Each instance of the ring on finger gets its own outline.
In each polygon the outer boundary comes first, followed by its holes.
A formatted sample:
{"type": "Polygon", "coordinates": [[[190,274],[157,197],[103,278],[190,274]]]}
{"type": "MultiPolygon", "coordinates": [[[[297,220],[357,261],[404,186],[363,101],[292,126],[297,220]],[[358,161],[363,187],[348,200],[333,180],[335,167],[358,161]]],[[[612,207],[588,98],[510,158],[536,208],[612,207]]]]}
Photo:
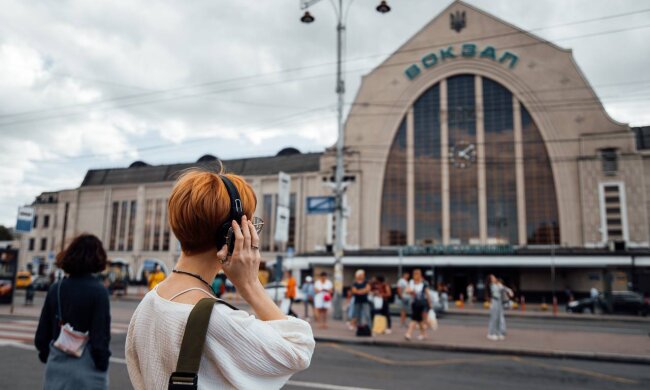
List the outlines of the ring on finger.
{"type": "Polygon", "coordinates": [[[251,248],[255,250],[259,250],[259,247],[254,245],[251,245],[251,248]]]}

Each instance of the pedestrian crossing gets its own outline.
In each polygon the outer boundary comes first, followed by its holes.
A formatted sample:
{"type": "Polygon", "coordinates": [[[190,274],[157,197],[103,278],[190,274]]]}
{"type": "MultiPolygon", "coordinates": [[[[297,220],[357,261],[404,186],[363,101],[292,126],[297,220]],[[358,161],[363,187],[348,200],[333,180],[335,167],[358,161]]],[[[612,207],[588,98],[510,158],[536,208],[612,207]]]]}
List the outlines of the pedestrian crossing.
{"type": "MultiPolygon", "coordinates": [[[[34,338],[38,324],[38,320],[13,320],[0,322],[0,345],[13,344],[20,343],[33,345],[34,341],[34,338]]],[[[125,334],[128,329],[128,324],[120,323],[111,323],[111,334],[125,334]]]]}

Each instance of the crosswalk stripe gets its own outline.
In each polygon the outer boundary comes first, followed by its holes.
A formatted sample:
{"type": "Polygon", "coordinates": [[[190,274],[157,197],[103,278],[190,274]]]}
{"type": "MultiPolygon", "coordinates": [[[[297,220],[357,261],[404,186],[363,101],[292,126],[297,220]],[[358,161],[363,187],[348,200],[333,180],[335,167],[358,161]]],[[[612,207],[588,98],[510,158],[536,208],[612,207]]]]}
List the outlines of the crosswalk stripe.
{"type": "MultiPolygon", "coordinates": [[[[28,343],[33,343],[38,323],[38,321],[28,320],[13,320],[15,321],[0,322],[0,341],[28,343]]],[[[111,326],[111,334],[125,334],[128,330],[128,324],[118,323],[113,323],[111,326]]]]}

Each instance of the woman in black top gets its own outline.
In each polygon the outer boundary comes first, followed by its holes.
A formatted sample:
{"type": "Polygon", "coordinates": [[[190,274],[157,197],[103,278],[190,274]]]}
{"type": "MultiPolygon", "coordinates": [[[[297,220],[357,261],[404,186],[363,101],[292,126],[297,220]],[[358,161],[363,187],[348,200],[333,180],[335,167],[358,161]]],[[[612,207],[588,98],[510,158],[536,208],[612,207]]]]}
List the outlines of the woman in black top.
{"type": "Polygon", "coordinates": [[[44,383],[44,389],[74,388],[85,389],[106,389],[108,384],[107,375],[108,364],[111,353],[109,348],[110,336],[110,306],[107,289],[91,274],[103,271],[106,266],[106,254],[100,240],[92,235],[80,235],[65,250],[57,255],[56,265],[65,271],[68,276],[50,287],[41,314],[35,338],[35,343],[41,361],[46,364],[44,383]],[[80,358],[67,354],[52,344],[59,336],[62,324],[70,324],[75,331],[84,333],[88,331],[88,341],[80,358]],[[59,295],[61,315],[59,319],[59,295]]]}

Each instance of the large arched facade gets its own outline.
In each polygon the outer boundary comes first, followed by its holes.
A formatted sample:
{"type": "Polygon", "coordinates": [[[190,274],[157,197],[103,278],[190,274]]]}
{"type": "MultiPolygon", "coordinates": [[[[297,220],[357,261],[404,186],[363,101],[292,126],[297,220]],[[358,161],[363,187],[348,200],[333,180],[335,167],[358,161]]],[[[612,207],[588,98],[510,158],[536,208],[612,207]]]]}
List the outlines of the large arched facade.
{"type": "Polygon", "coordinates": [[[488,77],[471,74],[458,74],[441,80],[430,87],[416,99],[400,123],[389,151],[383,183],[380,234],[381,246],[407,245],[407,237],[413,235],[415,245],[442,244],[473,245],[486,244],[535,245],[559,243],[559,222],[556,193],[551,164],[543,139],[528,109],[505,87],[488,77]],[[408,224],[407,204],[412,202],[414,223],[408,224]]]}

